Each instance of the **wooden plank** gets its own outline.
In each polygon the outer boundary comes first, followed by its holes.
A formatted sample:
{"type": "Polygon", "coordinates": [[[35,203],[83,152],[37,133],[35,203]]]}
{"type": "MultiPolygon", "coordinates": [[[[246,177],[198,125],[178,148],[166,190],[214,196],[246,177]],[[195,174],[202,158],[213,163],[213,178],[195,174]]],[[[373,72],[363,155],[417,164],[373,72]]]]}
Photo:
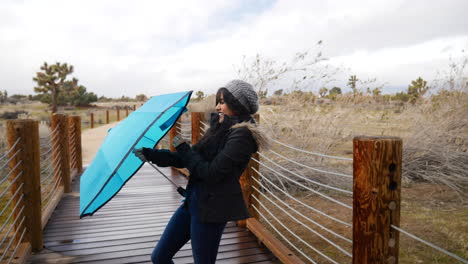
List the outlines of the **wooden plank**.
{"type": "Polygon", "coordinates": [[[56,193],[51,197],[47,206],[42,212],[42,218],[41,216],[42,222],[42,229],[44,229],[58,204],[63,196],[64,192],[64,188],[63,186],[59,186],[56,193]]]}
{"type": "Polygon", "coordinates": [[[303,264],[304,262],[300,259],[290,250],[286,247],[275,237],[267,230],[254,218],[248,218],[247,221],[247,227],[267,248],[271,250],[271,251],[282,263],[287,264],[303,264]]]}

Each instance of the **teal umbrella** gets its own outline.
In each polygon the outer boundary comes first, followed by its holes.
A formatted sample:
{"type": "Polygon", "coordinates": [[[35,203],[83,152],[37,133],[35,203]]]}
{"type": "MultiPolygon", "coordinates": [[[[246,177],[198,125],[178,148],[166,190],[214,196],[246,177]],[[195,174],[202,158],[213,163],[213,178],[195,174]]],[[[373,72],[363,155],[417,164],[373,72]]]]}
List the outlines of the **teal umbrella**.
{"type": "Polygon", "coordinates": [[[131,177],[136,173],[143,164],[141,160],[132,154],[132,150],[144,147],[150,148],[154,148],[156,145],[172,127],[180,116],[188,109],[186,107],[189,101],[192,91],[178,93],[168,94],[153,97],[141,107],[137,110],[131,113],[126,119],[110,130],[92,162],[82,175],[80,181],[80,217],[92,215],[114,197],[131,177]]]}

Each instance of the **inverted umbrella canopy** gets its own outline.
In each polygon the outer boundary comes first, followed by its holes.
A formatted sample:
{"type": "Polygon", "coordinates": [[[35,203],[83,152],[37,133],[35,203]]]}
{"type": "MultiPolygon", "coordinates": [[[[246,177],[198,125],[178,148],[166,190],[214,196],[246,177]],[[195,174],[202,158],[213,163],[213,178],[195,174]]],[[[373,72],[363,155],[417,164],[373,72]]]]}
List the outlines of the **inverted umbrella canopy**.
{"type": "Polygon", "coordinates": [[[109,131],[104,141],[98,151],[92,162],[82,175],[80,181],[80,217],[92,215],[114,197],[131,177],[136,173],[143,164],[141,160],[132,154],[132,150],[144,147],[153,148],[172,127],[180,116],[187,110],[186,107],[190,99],[192,91],[178,93],[168,94],[153,97],[141,107],[132,113],[120,123],[109,131]]]}

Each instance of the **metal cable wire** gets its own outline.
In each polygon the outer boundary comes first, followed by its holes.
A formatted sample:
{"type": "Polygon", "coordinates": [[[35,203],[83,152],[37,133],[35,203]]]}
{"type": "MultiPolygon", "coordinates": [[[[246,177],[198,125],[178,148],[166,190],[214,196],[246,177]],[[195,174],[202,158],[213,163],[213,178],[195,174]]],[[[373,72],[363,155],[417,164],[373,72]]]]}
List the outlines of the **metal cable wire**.
{"type": "MultiPolygon", "coordinates": [[[[13,222],[8,230],[5,234],[1,242],[0,243],[0,249],[1,247],[8,237],[8,236],[11,231],[11,230],[18,220],[22,213],[25,207],[24,208],[24,204],[21,208],[21,209],[17,215],[16,216],[13,222]]],[[[3,232],[3,228],[5,228],[7,223],[11,218],[11,217],[19,204],[20,203],[18,203],[15,208],[14,208],[10,214],[10,215],[7,220],[4,224],[1,229],[3,232]]],[[[21,195],[21,199],[25,196],[23,195],[22,197],[21,195]]]]}
{"type": "MultiPolygon", "coordinates": [[[[6,255],[8,251],[8,249],[10,249],[12,242],[13,244],[14,239],[13,239],[18,233],[19,229],[17,230],[16,230],[14,234],[10,240],[10,241],[7,246],[6,246],[2,255],[0,258],[0,263],[6,255]]],[[[19,225],[20,226],[21,226],[26,218],[24,215],[19,225]]],[[[11,230],[11,228],[14,226],[13,224],[10,228],[9,232],[7,233],[8,235],[11,230]]],[[[0,245],[3,245],[4,241],[2,241],[0,245]]]]}
{"type": "Polygon", "coordinates": [[[398,227],[394,225],[391,225],[392,228],[414,239],[428,246],[441,252],[466,264],[468,261],[448,251],[418,237],[398,227]]]}
{"type": "MultiPolygon", "coordinates": [[[[13,214],[21,203],[24,197],[24,194],[22,194],[15,206],[11,211],[10,214],[4,222],[3,223],[1,228],[0,226],[0,234],[2,233],[4,228],[5,228],[7,224],[10,220],[13,215],[13,214]]],[[[23,211],[24,207],[25,206],[23,206],[20,212],[21,213],[23,211]]]]}
{"type": "MultiPolygon", "coordinates": [[[[280,210],[287,215],[296,222],[303,226],[307,229],[327,242],[331,245],[339,250],[346,255],[352,258],[352,254],[348,252],[340,246],[330,240],[312,228],[308,226],[285,210],[285,209],[281,207],[276,203],[263,193],[258,190],[255,186],[252,186],[258,193],[265,197],[268,201],[274,205],[280,210]]],[[[280,201],[282,200],[275,196],[274,197],[280,201]]]]}
{"type": "Polygon", "coordinates": [[[44,201],[47,201],[42,209],[42,211],[48,206],[51,200],[50,198],[52,194],[55,194],[57,189],[59,185],[60,182],[61,184],[61,178],[59,178],[56,182],[54,187],[47,195],[44,199],[44,201]]]}
{"type": "Polygon", "coordinates": [[[313,246],[303,239],[301,237],[291,230],[278,219],[262,202],[254,195],[251,196],[258,202],[260,206],[264,208],[273,219],[274,219],[285,229],[292,235],[297,239],[314,251],[318,254],[331,262],[335,264],[340,264],[334,260],[313,246]]]}
{"type": "MultiPolygon", "coordinates": [[[[60,155],[56,155],[53,159],[51,163],[50,161],[49,164],[47,168],[42,170],[41,169],[41,174],[46,171],[49,170],[52,165],[54,166],[54,170],[55,168],[55,164],[57,164],[58,159],[61,158],[60,155]]],[[[53,156],[51,154],[51,156],[47,158],[47,159],[43,161],[45,163],[49,161],[50,158],[51,160],[53,156]]]]}
{"type": "Polygon", "coordinates": [[[0,163],[5,157],[6,159],[7,155],[11,153],[11,152],[16,146],[20,140],[22,138],[18,137],[14,144],[1,156],[3,157],[0,157],[0,163]]]}
{"type": "Polygon", "coordinates": [[[182,129],[181,132],[184,133],[191,133],[192,129],[191,128],[189,129],[182,129]]]}
{"type": "Polygon", "coordinates": [[[278,175],[300,186],[305,189],[310,191],[316,194],[321,196],[326,199],[344,207],[352,210],[352,207],[324,194],[313,189],[308,187],[309,186],[304,185],[299,182],[292,179],[286,176],[267,166],[265,166],[265,164],[259,161],[254,158],[250,158],[253,160],[262,165],[266,168],[272,171],[278,175]]]}
{"type": "MultiPolygon", "coordinates": [[[[44,182],[41,181],[41,185],[44,185],[46,187],[50,185],[53,179],[55,179],[59,178],[58,176],[61,172],[61,165],[59,165],[59,169],[54,172],[53,174],[49,174],[47,178],[48,182],[47,183],[43,183],[47,180],[44,180],[44,182]]],[[[44,188],[42,191],[41,189],[41,194],[46,192],[44,188]]]]}
{"type": "MultiPolygon", "coordinates": [[[[292,199],[303,206],[311,210],[336,222],[344,225],[350,227],[352,227],[352,224],[350,224],[334,217],[327,214],[303,202],[299,200],[293,196],[275,185],[271,185],[281,192],[291,199],[292,199]]],[[[255,168],[251,167],[254,171],[258,173],[262,178],[270,182],[266,177],[257,170],[255,168]]]]}
{"type": "Polygon", "coordinates": [[[49,136],[50,135],[55,134],[59,128],[61,126],[56,126],[54,130],[50,132],[49,136]]]}
{"type": "Polygon", "coordinates": [[[14,256],[15,256],[18,249],[21,244],[22,241],[25,234],[27,230],[28,229],[24,228],[22,234],[19,239],[17,245],[16,245],[14,250],[11,255],[9,261],[8,259],[8,264],[11,263],[12,260],[14,256]]]}
{"type": "Polygon", "coordinates": [[[45,152],[41,154],[40,153],[40,158],[42,158],[46,156],[47,155],[52,152],[53,148],[52,146],[50,147],[49,148],[46,152],[45,152]]]}
{"type": "Polygon", "coordinates": [[[60,133],[58,133],[58,130],[59,126],[57,126],[54,131],[54,133],[53,131],[50,135],[50,139],[51,141],[55,141],[58,136],[60,133]]]}
{"type": "Polygon", "coordinates": [[[198,121],[206,128],[210,126],[204,122],[200,120],[198,121]]]}
{"type": "Polygon", "coordinates": [[[22,149],[18,149],[4,164],[0,167],[0,171],[4,170],[11,160],[16,157],[21,150],[22,149]]]}
{"type": "MultiPolygon", "coordinates": [[[[19,178],[23,173],[23,171],[21,171],[10,183],[2,192],[0,195],[0,199],[3,198],[3,197],[5,194],[10,188],[19,178]]],[[[10,173],[14,170],[11,170],[9,174],[12,174],[10,173]]],[[[9,177],[8,175],[5,179],[9,178],[9,177]]]]}
{"type": "Polygon", "coordinates": [[[291,146],[281,142],[274,139],[271,139],[272,141],[289,148],[293,150],[294,150],[305,153],[322,157],[337,159],[342,160],[347,160],[351,161],[354,159],[350,158],[342,157],[327,155],[319,153],[313,152],[308,151],[291,146]]]}
{"type": "MultiPolygon", "coordinates": [[[[50,162],[48,166],[47,164],[47,167],[43,168],[41,171],[41,175],[48,171],[49,171],[53,164],[53,162],[50,162]]],[[[56,158],[58,157],[57,155],[56,158]]]]}
{"type": "Polygon", "coordinates": [[[207,132],[205,131],[207,130],[201,127],[199,127],[201,131],[202,130],[203,132],[207,132]]]}
{"type": "MultiPolygon", "coordinates": [[[[7,175],[0,181],[0,187],[8,178],[10,174],[11,176],[11,172],[15,170],[22,162],[22,160],[21,160],[15,165],[16,166],[12,168],[14,169],[11,169],[7,175]]],[[[7,164],[10,164],[8,163],[12,160],[9,161],[3,165],[1,169],[0,170],[0,171],[4,169],[7,164]]]]}
{"type": "Polygon", "coordinates": [[[303,256],[312,263],[315,264],[317,264],[317,262],[316,262],[299,249],[288,239],[275,227],[274,226],[260,211],[256,206],[252,204],[252,206],[263,219],[269,224],[272,229],[276,231],[276,233],[292,247],[303,256]]]}
{"type": "Polygon", "coordinates": [[[334,172],[323,170],[311,167],[307,165],[297,162],[282,155],[272,150],[269,151],[272,152],[272,153],[286,160],[295,164],[311,170],[328,174],[345,177],[349,178],[353,178],[353,176],[351,175],[334,172]]]}
{"type": "Polygon", "coordinates": [[[50,183],[50,179],[53,178],[54,173],[52,170],[49,174],[44,177],[41,177],[41,186],[46,186],[50,183]],[[49,181],[46,183],[44,182],[49,181]]]}
{"type": "MultiPolygon", "coordinates": [[[[267,188],[259,181],[256,178],[252,177],[252,179],[256,181],[259,185],[261,187],[265,189],[268,193],[274,197],[285,206],[287,207],[294,212],[315,225],[328,232],[345,241],[352,244],[352,240],[349,239],[337,233],[330,229],[311,219],[303,214],[299,211],[289,205],[272,192],[267,188]]],[[[269,182],[269,184],[274,185],[271,181],[265,178],[263,178],[269,182]]],[[[255,188],[260,194],[265,195],[262,193],[253,186],[251,187],[255,188]]]]}
{"type": "Polygon", "coordinates": [[[20,191],[24,185],[24,183],[21,183],[21,184],[17,189],[13,195],[9,198],[9,200],[0,213],[0,216],[2,216],[8,207],[14,200],[16,197],[20,192],[20,191]]]}
{"type": "MultiPolygon", "coordinates": [[[[329,257],[308,243],[303,239],[286,226],[277,218],[274,215],[268,208],[264,205],[253,195],[251,196],[255,199],[256,199],[260,206],[264,208],[272,218],[276,220],[281,226],[298,240],[324,258],[331,262],[335,264],[339,264],[339,263],[329,257]]],[[[251,206],[256,209],[259,214],[260,214],[260,210],[253,205],[251,206]]],[[[277,230],[279,229],[274,228],[277,233],[279,234],[281,233],[277,230]]],[[[273,224],[272,224],[267,220],[271,227],[273,227],[273,224]]],[[[262,216],[266,221],[266,217],[262,215],[262,216]]],[[[294,248],[300,252],[303,252],[296,248],[294,248]]],[[[283,235],[280,236],[284,239],[283,235]]]]}
{"type": "Polygon", "coordinates": [[[256,152],[271,163],[287,172],[288,172],[296,176],[297,177],[309,182],[320,186],[323,187],[337,191],[348,194],[353,194],[353,192],[324,184],[321,183],[305,177],[305,176],[299,174],[285,168],[272,160],[259,152],[256,152]]]}
{"type": "Polygon", "coordinates": [[[179,122],[179,125],[182,126],[191,126],[191,122],[179,122]]]}
{"type": "Polygon", "coordinates": [[[47,193],[46,188],[50,186],[53,181],[56,177],[57,173],[54,174],[49,176],[48,176],[46,180],[43,181],[45,182],[41,182],[41,186],[42,185],[45,187],[41,190],[41,194],[47,193]]]}

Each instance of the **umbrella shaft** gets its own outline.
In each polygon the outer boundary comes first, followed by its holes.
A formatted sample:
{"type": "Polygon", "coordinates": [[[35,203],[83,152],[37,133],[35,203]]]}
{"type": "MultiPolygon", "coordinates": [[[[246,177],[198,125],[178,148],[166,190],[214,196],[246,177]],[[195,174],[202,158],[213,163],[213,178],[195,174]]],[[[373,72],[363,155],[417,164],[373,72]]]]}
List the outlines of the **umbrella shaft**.
{"type": "Polygon", "coordinates": [[[149,162],[147,163],[149,164],[163,176],[169,181],[176,187],[179,187],[173,180],[168,177],[153,164],[149,162]]]}

